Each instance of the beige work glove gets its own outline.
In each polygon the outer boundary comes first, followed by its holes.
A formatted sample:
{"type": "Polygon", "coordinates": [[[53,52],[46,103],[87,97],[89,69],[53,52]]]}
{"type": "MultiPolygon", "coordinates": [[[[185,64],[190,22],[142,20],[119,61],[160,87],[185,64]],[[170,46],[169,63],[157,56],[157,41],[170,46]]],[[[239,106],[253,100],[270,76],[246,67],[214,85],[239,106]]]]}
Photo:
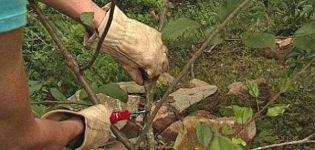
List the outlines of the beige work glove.
{"type": "Polygon", "coordinates": [[[113,136],[111,135],[110,124],[111,126],[110,120],[110,116],[112,112],[113,111],[109,108],[103,105],[95,105],[83,110],[76,112],[65,110],[58,110],[49,112],[45,114],[42,118],[56,121],[61,121],[66,120],[74,116],[79,116],[83,118],[84,118],[84,123],[85,127],[84,132],[84,138],[82,144],[75,150],[86,150],[95,149],[106,144],[109,140],[113,139],[113,136]]]}
{"type": "MultiPolygon", "coordinates": [[[[141,73],[140,69],[143,69],[149,79],[157,79],[159,75],[166,71],[168,69],[167,48],[163,43],[161,39],[161,33],[150,27],[133,19],[128,18],[118,7],[115,7],[114,13],[113,20],[108,33],[104,41],[102,46],[101,51],[105,52],[114,57],[128,73],[131,78],[138,84],[142,85],[144,80],[141,73]]],[[[84,44],[91,47],[95,48],[97,47],[98,39],[96,35],[88,36],[90,35],[86,34],[84,40],[84,44]]],[[[106,16],[100,25],[98,29],[99,34],[102,34],[105,28],[108,21],[110,9],[110,3],[103,7],[103,10],[108,11],[106,16]]]]}

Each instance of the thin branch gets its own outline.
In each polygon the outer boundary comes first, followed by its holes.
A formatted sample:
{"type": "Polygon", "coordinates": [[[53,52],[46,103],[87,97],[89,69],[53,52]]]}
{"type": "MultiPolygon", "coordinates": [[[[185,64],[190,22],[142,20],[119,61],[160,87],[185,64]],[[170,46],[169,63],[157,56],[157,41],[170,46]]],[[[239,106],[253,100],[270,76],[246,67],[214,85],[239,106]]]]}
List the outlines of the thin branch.
{"type": "Polygon", "coordinates": [[[144,138],[146,134],[149,130],[152,124],[153,120],[156,115],[158,111],[166,100],[166,99],[171,92],[175,86],[182,78],[188,71],[191,66],[195,61],[203,52],[208,46],[211,41],[221,32],[231,19],[233,19],[240,10],[247,5],[248,2],[250,2],[250,0],[246,0],[240,4],[223,22],[208,38],[202,45],[200,49],[196,52],[184,67],[177,77],[173,82],[171,85],[164,94],[162,98],[157,104],[149,119],[145,126],[136,143],[135,148],[137,150],[139,149],[140,144],[144,138]]]}
{"type": "Polygon", "coordinates": [[[112,125],[111,128],[112,131],[116,137],[116,139],[124,144],[128,150],[134,150],[134,146],[124,134],[120,132],[118,128],[116,126],[112,125]]]}
{"type": "Polygon", "coordinates": [[[314,58],[307,64],[297,73],[288,81],[288,85],[287,83],[286,86],[273,96],[271,98],[267,104],[261,109],[256,113],[255,114],[252,118],[243,125],[243,128],[236,130],[235,135],[237,136],[251,123],[257,118],[266,110],[267,110],[269,106],[273,104],[280,96],[283,93],[288,90],[292,83],[304,72],[311,66],[313,61],[315,61],[315,58],[314,58]]]}
{"type": "Polygon", "coordinates": [[[190,68],[191,76],[192,79],[195,79],[194,67],[194,63],[193,63],[190,68]]]}
{"type": "Polygon", "coordinates": [[[285,146],[290,145],[306,144],[307,143],[314,143],[313,139],[312,141],[311,138],[315,136],[315,132],[313,133],[309,136],[301,140],[295,141],[286,142],[277,144],[274,144],[266,146],[255,148],[250,150],[260,150],[272,148],[285,146]]]}
{"type": "Polygon", "coordinates": [[[89,85],[84,76],[80,71],[79,65],[78,64],[74,57],[69,53],[63,43],[58,36],[55,29],[51,26],[47,19],[39,7],[38,7],[36,2],[32,0],[30,0],[30,5],[36,12],[40,21],[49,33],[65,57],[67,61],[68,66],[72,69],[83,87],[86,91],[90,99],[94,104],[98,104],[99,102],[99,101],[96,96],[96,95],[92,89],[89,85]]]}
{"type": "Polygon", "coordinates": [[[98,57],[103,44],[105,38],[108,33],[109,30],[112,22],[115,8],[116,2],[116,0],[113,0],[111,3],[111,5],[109,17],[108,21],[104,30],[100,39],[99,40],[97,47],[93,56],[92,57],[90,62],[86,65],[82,67],[80,67],[80,71],[82,72],[87,69],[91,67],[95,61],[97,57],[98,57]]]}
{"type": "MultiPolygon", "coordinates": [[[[146,94],[146,102],[145,109],[150,112],[153,104],[153,91],[156,84],[156,81],[154,80],[148,80],[148,79],[144,81],[144,85],[146,94]]],[[[147,133],[146,138],[147,136],[147,141],[148,149],[151,150],[155,150],[155,141],[154,136],[153,129],[152,125],[151,125],[148,132],[147,133]]],[[[147,113],[145,116],[145,122],[143,123],[147,124],[148,120],[150,117],[150,113],[147,113]]]]}
{"type": "Polygon", "coordinates": [[[160,17],[159,26],[159,30],[160,32],[163,28],[165,24],[166,19],[166,15],[168,7],[168,0],[163,0],[162,8],[161,10],[160,17]]]}
{"type": "Polygon", "coordinates": [[[50,101],[46,100],[48,101],[33,102],[31,102],[31,104],[35,104],[50,105],[58,105],[62,104],[69,105],[78,105],[89,106],[93,106],[90,104],[77,102],[63,101],[50,101]]]}

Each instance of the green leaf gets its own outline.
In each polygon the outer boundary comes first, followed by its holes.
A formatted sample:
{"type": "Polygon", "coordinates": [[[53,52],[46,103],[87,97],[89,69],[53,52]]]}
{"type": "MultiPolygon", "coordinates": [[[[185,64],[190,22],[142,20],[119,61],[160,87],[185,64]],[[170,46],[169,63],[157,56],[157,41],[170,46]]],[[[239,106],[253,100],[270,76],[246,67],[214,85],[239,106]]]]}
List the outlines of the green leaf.
{"type": "Polygon", "coordinates": [[[259,90],[258,86],[255,82],[250,80],[246,80],[246,84],[249,90],[250,95],[257,98],[259,95],[259,90]]]}
{"type": "Polygon", "coordinates": [[[41,118],[47,111],[47,107],[43,105],[34,105],[30,106],[32,107],[32,112],[36,118],[41,118]]]}
{"type": "Polygon", "coordinates": [[[224,125],[221,130],[224,135],[233,135],[235,133],[234,130],[230,129],[227,125],[224,125]]]}
{"type": "Polygon", "coordinates": [[[51,88],[50,91],[51,95],[56,99],[62,101],[66,100],[66,97],[56,88],[51,88]]]}
{"type": "Polygon", "coordinates": [[[186,31],[196,29],[200,27],[200,24],[190,19],[186,18],[178,18],[180,19],[172,20],[168,23],[167,24],[162,31],[162,34],[163,40],[177,40],[178,38],[179,37],[183,35],[186,31]]]}
{"type": "Polygon", "coordinates": [[[235,105],[230,106],[226,107],[232,109],[236,118],[237,123],[242,124],[246,123],[251,117],[252,117],[253,113],[252,109],[249,107],[242,107],[235,105]]]}
{"type": "Polygon", "coordinates": [[[207,124],[203,123],[199,122],[201,123],[198,123],[196,130],[197,137],[199,142],[204,146],[207,147],[209,143],[211,140],[212,136],[212,132],[210,128],[207,124]]]}
{"type": "Polygon", "coordinates": [[[270,33],[252,33],[248,35],[245,41],[245,43],[248,47],[257,48],[268,48],[275,49],[276,47],[275,35],[270,33]]]}
{"type": "Polygon", "coordinates": [[[268,108],[267,115],[267,116],[271,116],[274,117],[284,113],[286,109],[291,105],[288,104],[279,104],[273,107],[268,108]]]}
{"type": "Polygon", "coordinates": [[[298,48],[303,49],[310,50],[314,50],[315,48],[315,21],[313,21],[303,26],[294,33],[293,38],[293,45],[298,48]]]}
{"type": "Polygon", "coordinates": [[[37,81],[30,80],[29,83],[29,91],[31,96],[34,92],[35,92],[41,89],[41,88],[43,84],[41,82],[37,81]]]}
{"type": "Polygon", "coordinates": [[[93,24],[94,12],[84,12],[80,14],[80,19],[82,22],[84,24],[88,26],[93,26],[93,24]]]}
{"type": "Polygon", "coordinates": [[[80,100],[84,100],[84,99],[88,98],[88,96],[85,90],[86,89],[81,89],[79,94],[79,98],[80,100]]]}
{"type": "Polygon", "coordinates": [[[232,140],[233,143],[239,145],[246,146],[247,144],[243,139],[239,138],[237,138],[233,137],[232,140]]]}
{"type": "Polygon", "coordinates": [[[223,0],[222,4],[223,2],[223,4],[221,8],[219,10],[218,14],[221,21],[222,23],[228,15],[235,9],[236,9],[236,8],[240,3],[244,1],[245,0],[223,0]]]}
{"type": "Polygon", "coordinates": [[[99,87],[96,91],[98,93],[102,93],[109,96],[119,100],[125,103],[128,101],[128,95],[124,90],[120,88],[118,84],[112,83],[110,83],[99,87]]]}
{"type": "Polygon", "coordinates": [[[209,150],[242,150],[242,148],[236,144],[235,145],[232,141],[227,138],[222,136],[218,133],[215,133],[214,139],[212,140],[211,145],[209,150]]]}

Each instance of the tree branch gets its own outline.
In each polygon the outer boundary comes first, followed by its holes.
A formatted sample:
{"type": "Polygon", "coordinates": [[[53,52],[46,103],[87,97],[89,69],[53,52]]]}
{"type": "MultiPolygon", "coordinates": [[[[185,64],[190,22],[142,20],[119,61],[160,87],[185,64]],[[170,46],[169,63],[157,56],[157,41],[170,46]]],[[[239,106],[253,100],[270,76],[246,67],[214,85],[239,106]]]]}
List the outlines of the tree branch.
{"type": "Polygon", "coordinates": [[[118,128],[116,126],[112,125],[111,124],[111,129],[114,134],[115,135],[117,140],[123,143],[128,149],[129,150],[134,150],[134,146],[124,134],[120,132],[118,128]]]}
{"type": "MultiPolygon", "coordinates": [[[[153,93],[154,88],[156,85],[156,81],[154,80],[150,80],[146,79],[144,82],[144,85],[146,94],[146,102],[145,109],[150,112],[153,104],[153,93]]],[[[149,131],[147,133],[146,138],[147,136],[147,141],[148,149],[151,150],[155,150],[155,142],[153,130],[152,125],[149,127],[149,131]]],[[[150,113],[147,113],[145,116],[145,120],[144,124],[147,124],[150,117],[151,116],[150,113]]]]}
{"type": "Polygon", "coordinates": [[[311,140],[311,138],[315,136],[315,132],[313,133],[307,137],[301,140],[295,141],[286,142],[277,144],[274,144],[266,146],[255,148],[250,150],[260,150],[272,148],[285,146],[290,145],[295,145],[309,143],[314,143],[315,141],[311,140]]]}
{"type": "Polygon", "coordinates": [[[68,66],[72,69],[83,87],[86,91],[90,99],[94,104],[98,104],[99,102],[99,101],[96,96],[96,95],[92,89],[89,85],[82,73],[81,74],[79,66],[78,64],[74,57],[69,53],[63,43],[58,36],[55,29],[51,26],[47,19],[39,7],[38,7],[36,2],[32,0],[30,0],[30,5],[35,11],[38,15],[38,17],[40,21],[49,33],[65,57],[67,61],[68,66]]]}
{"type": "Polygon", "coordinates": [[[97,47],[93,56],[92,57],[90,62],[86,65],[82,67],[80,67],[80,71],[82,72],[87,69],[91,67],[95,61],[97,57],[98,57],[103,44],[105,38],[108,33],[109,30],[112,22],[115,8],[116,2],[116,0],[112,0],[111,5],[109,17],[108,21],[99,41],[97,47]]]}
{"type": "Polygon", "coordinates": [[[153,120],[156,115],[158,111],[166,100],[167,97],[171,92],[175,86],[182,78],[188,71],[191,66],[195,61],[202,53],[208,46],[211,41],[221,32],[231,19],[233,19],[240,10],[247,5],[248,2],[250,2],[250,0],[246,0],[240,4],[223,22],[208,38],[202,45],[200,49],[196,52],[184,67],[183,69],[176,78],[171,85],[164,94],[162,98],[157,104],[154,110],[151,114],[145,126],[136,143],[135,148],[137,150],[139,149],[140,144],[144,138],[146,134],[149,130],[152,124],[153,120]]]}
{"type": "Polygon", "coordinates": [[[161,11],[160,16],[159,27],[159,31],[161,31],[164,27],[166,19],[166,15],[168,7],[168,0],[163,0],[162,8],[161,11]]]}

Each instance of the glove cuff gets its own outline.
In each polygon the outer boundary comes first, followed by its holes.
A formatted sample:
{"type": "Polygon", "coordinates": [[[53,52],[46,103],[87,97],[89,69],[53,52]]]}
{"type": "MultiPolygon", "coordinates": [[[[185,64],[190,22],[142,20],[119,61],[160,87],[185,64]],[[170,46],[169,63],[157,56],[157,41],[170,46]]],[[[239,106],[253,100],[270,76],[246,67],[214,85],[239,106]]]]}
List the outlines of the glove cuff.
{"type": "Polygon", "coordinates": [[[84,132],[84,138],[82,144],[75,150],[84,150],[97,148],[104,145],[113,138],[111,134],[110,125],[110,119],[109,119],[112,112],[113,111],[109,108],[103,105],[96,105],[80,111],[79,112],[75,112],[67,110],[58,110],[49,112],[45,114],[42,118],[56,121],[61,121],[66,120],[74,116],[79,116],[83,118],[85,127],[84,132]]]}

